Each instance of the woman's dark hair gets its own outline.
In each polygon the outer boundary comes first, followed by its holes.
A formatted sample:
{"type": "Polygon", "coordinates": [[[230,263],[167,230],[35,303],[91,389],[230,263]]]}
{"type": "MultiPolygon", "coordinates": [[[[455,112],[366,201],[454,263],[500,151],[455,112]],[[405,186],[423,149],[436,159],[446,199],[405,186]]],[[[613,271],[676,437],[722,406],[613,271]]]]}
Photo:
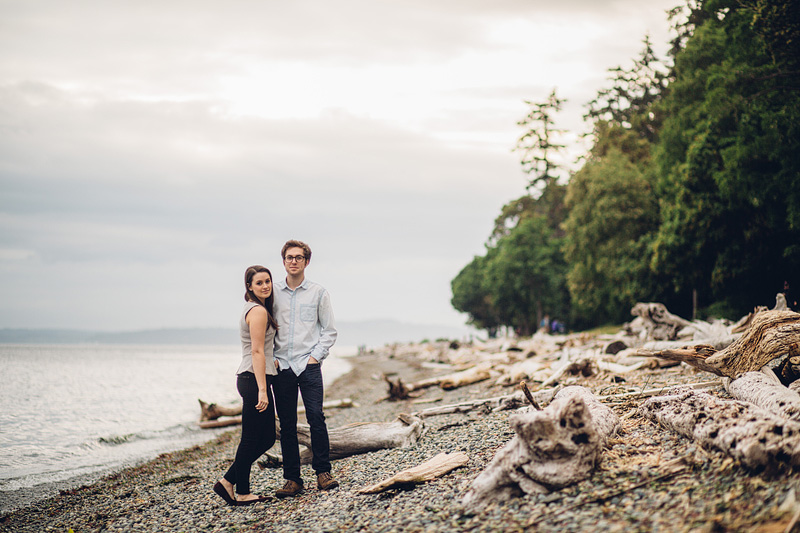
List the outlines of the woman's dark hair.
{"type": "Polygon", "coordinates": [[[264,306],[267,312],[268,318],[268,329],[271,325],[277,332],[278,325],[273,316],[274,288],[273,285],[273,290],[263,304],[261,302],[255,295],[250,288],[254,276],[258,273],[267,273],[272,281],[272,275],[269,269],[260,265],[255,265],[247,268],[245,272],[245,285],[246,291],[244,296],[245,300],[257,303],[264,306]]]}

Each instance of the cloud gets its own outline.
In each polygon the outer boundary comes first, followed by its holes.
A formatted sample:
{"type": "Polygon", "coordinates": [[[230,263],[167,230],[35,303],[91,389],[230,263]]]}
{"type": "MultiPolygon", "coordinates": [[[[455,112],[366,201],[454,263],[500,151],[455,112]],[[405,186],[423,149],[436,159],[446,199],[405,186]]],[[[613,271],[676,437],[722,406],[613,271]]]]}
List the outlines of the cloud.
{"type": "Polygon", "coordinates": [[[583,106],[604,82],[607,69],[635,58],[646,30],[666,26],[662,8],[633,0],[544,2],[539,0],[370,2],[365,0],[276,2],[146,1],[124,4],[95,1],[58,2],[10,0],[0,6],[0,327],[69,327],[119,329],[231,325],[241,304],[241,275],[247,264],[262,263],[282,275],[278,250],[287,238],[301,238],[315,249],[309,275],[329,287],[341,320],[382,318],[454,324],[464,319],[449,307],[449,281],[480,252],[502,204],[524,193],[525,178],[511,149],[521,132],[515,123],[527,112],[523,100],[542,100],[555,86],[569,100],[558,126],[579,131],[583,106]]]}

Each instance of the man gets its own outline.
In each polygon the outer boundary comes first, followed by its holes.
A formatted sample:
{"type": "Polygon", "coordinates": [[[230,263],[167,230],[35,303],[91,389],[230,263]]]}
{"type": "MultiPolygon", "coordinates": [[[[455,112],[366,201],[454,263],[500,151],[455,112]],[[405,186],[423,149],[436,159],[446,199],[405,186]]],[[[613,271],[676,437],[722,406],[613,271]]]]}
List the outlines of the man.
{"type": "Polygon", "coordinates": [[[310,429],[313,457],[312,466],[317,476],[317,487],[323,491],[338,487],[339,483],[330,475],[329,438],[323,410],[323,385],[321,365],[337,337],[329,294],[322,286],[306,279],[304,274],[311,258],[311,251],[307,244],[291,239],[282,247],[281,254],[287,275],[285,280],[275,282],[274,301],[274,313],[279,326],[275,339],[274,356],[279,366],[277,375],[273,381],[276,409],[280,422],[285,486],[275,492],[278,498],[295,496],[303,491],[297,429],[297,398],[298,388],[302,396],[310,429]]]}

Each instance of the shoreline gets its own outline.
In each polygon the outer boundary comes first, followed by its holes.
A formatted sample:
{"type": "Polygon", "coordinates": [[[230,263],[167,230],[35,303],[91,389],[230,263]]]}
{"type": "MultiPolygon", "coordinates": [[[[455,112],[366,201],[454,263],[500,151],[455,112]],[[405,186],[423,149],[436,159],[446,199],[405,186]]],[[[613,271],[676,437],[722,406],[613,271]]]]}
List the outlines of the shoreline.
{"type": "MultiPolygon", "coordinates": [[[[50,497],[55,497],[62,491],[72,490],[98,481],[102,478],[128,468],[134,467],[155,459],[163,453],[175,452],[195,446],[204,444],[220,435],[225,429],[199,429],[196,417],[176,421],[180,427],[187,428],[183,435],[172,438],[157,437],[158,442],[150,445],[144,450],[134,445],[134,449],[120,456],[101,461],[91,457],[84,463],[72,468],[67,464],[55,464],[34,472],[30,475],[9,479],[0,491],[0,516],[11,513],[50,497]]],[[[325,377],[326,387],[353,369],[349,360],[350,354],[356,351],[346,346],[343,350],[331,353],[332,363],[327,366],[328,373],[325,377]]],[[[142,430],[140,434],[155,433],[162,433],[162,428],[153,430],[142,430]]],[[[195,416],[199,416],[201,410],[197,409],[195,416]]],[[[218,398],[206,398],[214,402],[218,398]]]]}
{"type": "MultiPolygon", "coordinates": [[[[627,412],[619,435],[610,441],[598,468],[589,478],[573,486],[545,494],[517,497],[473,515],[459,503],[472,481],[514,435],[507,421],[514,411],[457,413],[425,418],[425,431],[417,443],[406,448],[386,449],[333,461],[333,473],[342,486],[329,492],[317,491],[310,465],[301,467],[306,489],[300,496],[242,508],[227,507],[210,489],[233,458],[238,442],[238,428],[233,428],[205,444],[161,455],[154,459],[0,517],[1,532],[76,531],[248,531],[255,530],[304,532],[353,531],[422,531],[429,532],[522,530],[532,526],[539,531],[669,531],[756,530],[789,519],[780,510],[795,489],[800,495],[800,474],[791,472],[778,479],[748,471],[721,453],[699,449],[690,441],[635,415],[630,402],[613,407],[621,415],[627,412]],[[465,451],[470,463],[438,479],[410,488],[369,495],[357,494],[359,489],[426,461],[438,453],[465,451]],[[680,457],[692,459],[692,468],[684,474],[609,496],[609,492],[635,486],[658,474],[658,466],[680,457]]],[[[447,391],[432,386],[419,399],[427,403],[377,401],[387,394],[383,373],[411,382],[449,372],[425,367],[436,359],[432,349],[447,349],[432,344],[381,350],[348,358],[353,368],[326,389],[326,399],[352,398],[358,407],[326,410],[329,429],[359,422],[391,422],[398,414],[419,411],[427,407],[510,394],[514,389],[485,381],[447,391]]],[[[625,376],[629,386],[689,383],[705,377],[683,366],[666,369],[642,369],[625,376]]],[[[253,493],[271,496],[283,483],[281,469],[261,469],[254,464],[252,477],[253,493]]],[[[605,374],[591,377],[571,377],[564,381],[585,386],[597,394],[614,386],[605,374]]]]}

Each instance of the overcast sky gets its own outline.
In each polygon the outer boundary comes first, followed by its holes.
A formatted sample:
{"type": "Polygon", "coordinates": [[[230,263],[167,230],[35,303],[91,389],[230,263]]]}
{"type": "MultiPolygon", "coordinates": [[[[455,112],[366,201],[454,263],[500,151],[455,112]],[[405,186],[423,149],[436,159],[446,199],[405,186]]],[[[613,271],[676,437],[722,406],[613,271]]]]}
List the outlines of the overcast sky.
{"type": "Polygon", "coordinates": [[[679,0],[472,0],[120,1],[0,0],[0,327],[130,330],[169,327],[235,327],[242,305],[244,268],[260,262],[282,277],[279,249],[288,238],[305,240],[314,252],[306,275],[329,288],[338,321],[392,318],[408,322],[459,325],[467,318],[451,308],[450,282],[473,257],[484,253],[484,243],[503,204],[523,194],[526,180],[513,147],[522,130],[516,123],[528,112],[524,100],[543,101],[554,87],[568,102],[556,126],[582,133],[584,107],[607,82],[608,68],[631,65],[648,33],[660,54],[666,50],[669,33],[666,11],[679,0]]]}

